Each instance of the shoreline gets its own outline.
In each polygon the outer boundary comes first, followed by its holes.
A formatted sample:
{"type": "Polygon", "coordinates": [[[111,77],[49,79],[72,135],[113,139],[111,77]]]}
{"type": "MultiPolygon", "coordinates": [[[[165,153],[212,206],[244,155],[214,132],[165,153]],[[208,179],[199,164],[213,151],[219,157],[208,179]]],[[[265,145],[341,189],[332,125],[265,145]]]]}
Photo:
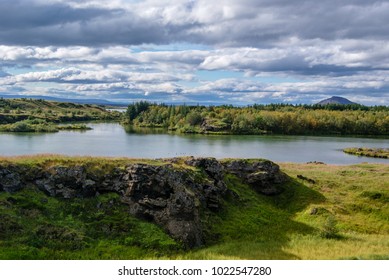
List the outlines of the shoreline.
{"type": "MultiPolygon", "coordinates": [[[[103,160],[123,162],[133,162],[140,161],[151,162],[149,161],[162,162],[167,161],[173,159],[182,159],[180,160],[191,158],[213,158],[219,161],[228,160],[268,160],[270,159],[264,158],[257,158],[235,157],[203,157],[190,155],[186,156],[162,157],[157,158],[137,157],[129,157],[105,156],[83,155],[69,155],[63,154],[40,153],[36,154],[14,155],[6,156],[8,155],[0,155],[0,161],[6,161],[17,162],[21,161],[38,159],[41,160],[68,160],[75,161],[86,160],[92,161],[103,160]]],[[[277,164],[283,165],[284,164],[309,165],[337,166],[351,166],[363,164],[372,164],[385,165],[389,164],[389,159],[387,163],[385,162],[372,163],[370,162],[364,162],[349,164],[336,164],[317,161],[304,162],[282,161],[276,161],[270,160],[271,161],[277,164]]],[[[360,157],[366,157],[364,156],[357,156],[360,157]]]]}

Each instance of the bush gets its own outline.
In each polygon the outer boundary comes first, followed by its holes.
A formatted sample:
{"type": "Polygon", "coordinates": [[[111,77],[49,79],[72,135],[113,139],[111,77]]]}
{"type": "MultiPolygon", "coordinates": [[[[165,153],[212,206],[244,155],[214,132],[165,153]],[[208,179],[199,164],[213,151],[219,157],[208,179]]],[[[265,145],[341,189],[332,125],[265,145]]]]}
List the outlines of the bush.
{"type": "Polygon", "coordinates": [[[22,122],[18,122],[12,125],[10,130],[13,132],[32,132],[36,130],[29,124],[27,122],[21,121],[22,122]]]}
{"type": "Polygon", "coordinates": [[[186,120],[189,125],[193,126],[198,125],[202,123],[203,119],[200,113],[196,111],[192,111],[186,116],[186,120]]]}

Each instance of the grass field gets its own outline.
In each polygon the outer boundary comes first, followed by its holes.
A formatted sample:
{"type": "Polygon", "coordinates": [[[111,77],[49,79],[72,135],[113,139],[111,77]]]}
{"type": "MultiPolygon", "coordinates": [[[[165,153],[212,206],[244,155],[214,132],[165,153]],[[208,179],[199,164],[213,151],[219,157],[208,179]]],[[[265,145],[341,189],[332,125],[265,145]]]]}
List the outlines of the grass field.
{"type": "Polygon", "coordinates": [[[389,259],[389,165],[364,164],[349,166],[333,166],[317,164],[299,164],[285,163],[280,166],[292,179],[286,191],[279,197],[265,197],[256,195],[247,187],[231,180],[231,185],[245,200],[243,205],[229,205],[222,217],[215,218],[213,231],[223,236],[222,241],[209,247],[178,256],[178,258],[193,259],[389,259]]]}
{"type": "MultiPolygon", "coordinates": [[[[33,188],[27,188],[14,194],[0,192],[0,259],[219,259],[389,259],[389,164],[363,164],[348,166],[336,166],[320,164],[305,164],[283,163],[280,168],[291,178],[281,195],[271,197],[258,194],[234,176],[226,175],[225,181],[229,187],[239,194],[239,199],[231,199],[224,201],[223,209],[220,213],[205,212],[202,218],[207,239],[207,246],[189,251],[184,249],[155,225],[130,217],[116,194],[107,193],[94,198],[67,200],[49,197],[33,188]]],[[[12,158],[13,163],[29,165],[58,163],[65,164],[87,162],[91,165],[100,163],[107,170],[114,165],[126,163],[127,159],[59,158],[42,156],[12,158]]]]}

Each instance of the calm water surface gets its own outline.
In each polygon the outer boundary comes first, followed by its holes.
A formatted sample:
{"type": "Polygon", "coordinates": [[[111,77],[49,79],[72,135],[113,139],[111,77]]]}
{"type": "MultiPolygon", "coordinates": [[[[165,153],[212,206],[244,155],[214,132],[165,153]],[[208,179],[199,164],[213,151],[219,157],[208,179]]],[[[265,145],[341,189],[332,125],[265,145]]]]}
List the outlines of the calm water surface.
{"type": "Polygon", "coordinates": [[[363,162],[389,163],[389,160],[354,156],[343,153],[342,149],[348,147],[378,147],[389,148],[389,139],[338,137],[290,136],[253,136],[231,135],[219,136],[167,134],[157,130],[149,130],[145,133],[126,131],[121,125],[113,123],[96,123],[87,125],[94,129],[87,131],[63,131],[56,133],[29,134],[5,133],[0,133],[0,154],[5,156],[50,153],[70,155],[109,156],[117,157],[154,158],[194,155],[192,156],[209,156],[219,158],[265,158],[279,162],[297,162],[320,161],[332,164],[351,164],[363,162]]]}

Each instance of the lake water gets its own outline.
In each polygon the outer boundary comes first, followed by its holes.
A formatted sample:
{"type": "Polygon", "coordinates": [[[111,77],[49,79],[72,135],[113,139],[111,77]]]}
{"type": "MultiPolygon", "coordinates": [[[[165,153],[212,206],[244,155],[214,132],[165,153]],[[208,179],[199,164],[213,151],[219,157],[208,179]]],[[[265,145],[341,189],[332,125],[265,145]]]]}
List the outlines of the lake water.
{"type": "Polygon", "coordinates": [[[61,131],[57,133],[0,133],[0,155],[4,156],[51,153],[56,154],[123,157],[144,158],[154,158],[184,156],[207,156],[219,158],[266,158],[278,162],[300,162],[319,161],[331,164],[351,164],[364,162],[389,163],[389,160],[354,156],[343,153],[342,149],[348,147],[376,147],[389,148],[389,139],[340,137],[292,136],[254,136],[232,135],[193,135],[169,134],[159,130],[147,130],[135,132],[125,129],[121,125],[114,123],[95,123],[89,125],[94,130],[82,131],[61,131]]]}

